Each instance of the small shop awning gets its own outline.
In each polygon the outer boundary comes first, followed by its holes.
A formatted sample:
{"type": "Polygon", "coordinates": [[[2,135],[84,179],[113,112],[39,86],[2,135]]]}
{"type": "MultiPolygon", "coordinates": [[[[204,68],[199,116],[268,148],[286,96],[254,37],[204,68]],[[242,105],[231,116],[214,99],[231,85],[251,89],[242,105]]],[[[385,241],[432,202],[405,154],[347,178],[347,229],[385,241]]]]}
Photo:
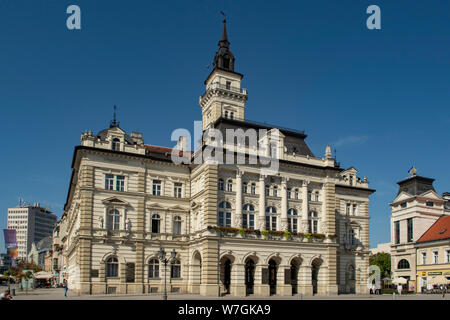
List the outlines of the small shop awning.
{"type": "Polygon", "coordinates": [[[406,278],[400,277],[398,278],[393,279],[392,283],[397,284],[405,284],[409,281],[406,278]]]}
{"type": "Polygon", "coordinates": [[[54,275],[48,272],[44,271],[41,271],[34,274],[34,276],[35,279],[50,279],[54,277],[54,275]]]}
{"type": "Polygon", "coordinates": [[[437,275],[439,276],[435,276],[430,279],[427,279],[427,283],[429,284],[436,285],[445,284],[449,284],[450,282],[447,278],[441,275],[437,275]]]}

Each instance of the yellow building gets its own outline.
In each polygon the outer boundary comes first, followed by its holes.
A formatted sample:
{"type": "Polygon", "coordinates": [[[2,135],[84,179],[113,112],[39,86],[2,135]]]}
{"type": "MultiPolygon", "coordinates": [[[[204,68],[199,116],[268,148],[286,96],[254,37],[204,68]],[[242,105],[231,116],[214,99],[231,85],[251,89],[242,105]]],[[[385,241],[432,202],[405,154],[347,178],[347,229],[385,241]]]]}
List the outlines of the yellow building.
{"type": "Polygon", "coordinates": [[[418,292],[422,292],[424,288],[429,287],[436,283],[435,279],[447,279],[447,283],[450,283],[450,216],[442,216],[425,232],[417,242],[415,246],[416,250],[417,279],[416,283],[418,284],[416,290],[418,292]]]}

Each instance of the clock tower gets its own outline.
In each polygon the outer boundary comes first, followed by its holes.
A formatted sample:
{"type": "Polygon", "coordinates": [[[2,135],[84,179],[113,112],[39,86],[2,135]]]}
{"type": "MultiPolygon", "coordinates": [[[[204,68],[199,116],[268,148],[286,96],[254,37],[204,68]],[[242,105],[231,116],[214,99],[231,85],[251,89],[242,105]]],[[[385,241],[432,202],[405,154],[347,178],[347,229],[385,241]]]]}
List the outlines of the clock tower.
{"type": "Polygon", "coordinates": [[[244,121],[245,105],[247,98],[247,90],[241,87],[241,83],[243,75],[234,71],[235,58],[229,47],[230,45],[227,34],[226,25],[226,20],[223,20],[223,26],[222,37],[218,44],[218,49],[215,55],[213,65],[213,69],[205,81],[206,89],[205,93],[200,97],[199,102],[202,109],[202,116],[203,130],[207,129],[219,118],[226,118],[244,121]]]}

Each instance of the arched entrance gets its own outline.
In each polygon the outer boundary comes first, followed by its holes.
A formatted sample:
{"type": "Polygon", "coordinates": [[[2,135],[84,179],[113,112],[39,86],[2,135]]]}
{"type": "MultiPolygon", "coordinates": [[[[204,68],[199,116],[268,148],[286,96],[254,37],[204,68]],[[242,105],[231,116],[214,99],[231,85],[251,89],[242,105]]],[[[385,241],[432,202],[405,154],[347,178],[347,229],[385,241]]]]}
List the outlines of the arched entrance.
{"type": "Polygon", "coordinates": [[[277,276],[277,263],[273,260],[271,259],[269,262],[269,281],[270,291],[270,295],[274,295],[276,294],[276,290],[277,282],[276,284],[277,276]]]}
{"type": "Polygon", "coordinates": [[[290,277],[291,277],[290,281],[292,288],[292,295],[298,294],[298,278],[299,266],[299,262],[296,260],[292,260],[290,268],[290,277]]]}
{"type": "Polygon", "coordinates": [[[246,260],[245,267],[245,281],[246,291],[246,295],[254,294],[254,280],[255,266],[255,262],[251,259],[250,258],[246,260]]]}
{"type": "Polygon", "coordinates": [[[232,267],[232,263],[230,259],[226,257],[223,257],[221,261],[221,280],[225,290],[223,293],[226,294],[230,294],[231,274],[232,267]]]}
{"type": "Polygon", "coordinates": [[[355,282],[356,276],[355,269],[353,265],[349,265],[347,268],[346,273],[346,293],[354,294],[355,292],[355,282]]]}
{"type": "Polygon", "coordinates": [[[312,278],[313,294],[317,294],[318,292],[318,281],[319,277],[320,267],[322,264],[322,260],[320,259],[315,259],[312,263],[311,268],[312,274],[312,278]]]}

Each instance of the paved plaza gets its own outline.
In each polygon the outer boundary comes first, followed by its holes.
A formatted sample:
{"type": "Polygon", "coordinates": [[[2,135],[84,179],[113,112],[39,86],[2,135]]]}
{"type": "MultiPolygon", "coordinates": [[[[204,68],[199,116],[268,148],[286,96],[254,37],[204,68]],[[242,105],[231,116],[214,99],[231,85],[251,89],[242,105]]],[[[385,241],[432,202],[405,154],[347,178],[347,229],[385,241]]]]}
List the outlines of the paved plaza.
{"type": "MultiPolygon", "coordinates": [[[[69,290],[68,297],[64,297],[64,290],[61,288],[50,288],[48,289],[40,289],[30,290],[27,294],[21,291],[17,291],[14,300],[162,300],[162,294],[127,295],[112,294],[106,295],[79,295],[75,294],[69,290]]],[[[272,297],[254,295],[246,297],[237,297],[228,295],[220,298],[209,296],[204,296],[193,294],[174,294],[168,293],[168,300],[301,300],[389,300],[393,300],[393,295],[354,295],[348,294],[342,295],[320,296],[270,296],[272,297]]],[[[450,294],[446,294],[444,299],[440,294],[413,294],[409,295],[395,295],[395,300],[450,300],[450,294]]],[[[7,287],[0,287],[2,291],[7,287]]]]}

